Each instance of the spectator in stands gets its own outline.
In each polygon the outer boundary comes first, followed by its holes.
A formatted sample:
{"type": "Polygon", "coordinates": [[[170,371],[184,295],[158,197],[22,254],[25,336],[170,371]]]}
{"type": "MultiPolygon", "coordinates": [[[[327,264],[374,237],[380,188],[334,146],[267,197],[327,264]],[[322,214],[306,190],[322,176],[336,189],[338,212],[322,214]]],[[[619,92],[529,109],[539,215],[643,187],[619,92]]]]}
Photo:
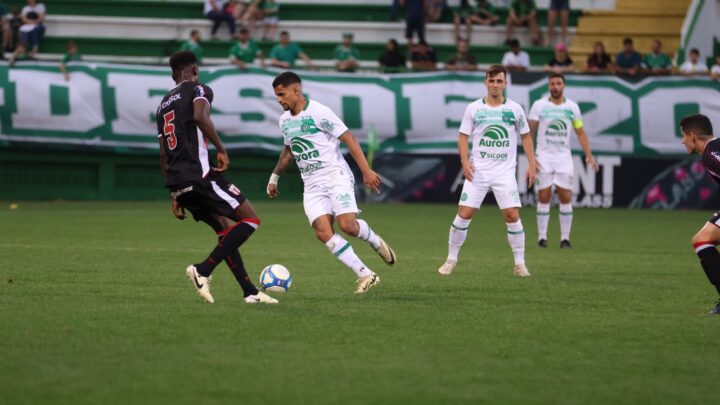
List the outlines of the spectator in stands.
{"type": "Polygon", "coordinates": [[[720,78],[720,53],[715,56],[715,63],[711,68],[711,78],[714,80],[719,80],[720,78]]]}
{"type": "Polygon", "coordinates": [[[23,22],[22,26],[20,28],[21,37],[23,42],[30,47],[30,56],[34,57],[38,51],[40,42],[45,32],[44,23],[46,11],[45,7],[43,3],[38,3],[37,0],[27,0],[27,5],[22,8],[21,14],[23,22]]]}
{"type": "Polygon", "coordinates": [[[9,66],[13,66],[16,62],[21,61],[27,61],[35,59],[27,52],[27,48],[25,44],[21,41],[16,44],[15,50],[9,61],[9,66]]]}
{"type": "Polygon", "coordinates": [[[189,39],[181,44],[180,51],[189,51],[195,54],[197,61],[198,65],[202,63],[203,54],[203,50],[200,44],[201,39],[200,34],[198,30],[192,30],[189,39]]]}
{"type": "Polygon", "coordinates": [[[587,62],[585,73],[597,74],[602,73],[607,73],[611,72],[613,67],[611,57],[605,50],[604,44],[601,42],[596,42],[594,46],[594,52],[588,57],[587,62]]]}
{"type": "Polygon", "coordinates": [[[405,18],[406,22],[405,36],[407,40],[409,53],[413,48],[414,50],[413,43],[414,34],[417,33],[419,41],[425,41],[425,19],[430,6],[429,5],[428,0],[398,0],[400,6],[405,6],[406,14],[405,18]]]}
{"type": "Polygon", "coordinates": [[[469,42],[466,40],[459,40],[457,43],[457,52],[449,59],[445,65],[445,68],[450,71],[477,71],[477,58],[469,50],[469,42]]]}
{"type": "Polygon", "coordinates": [[[467,19],[467,38],[468,42],[471,42],[472,26],[474,24],[486,26],[494,25],[499,21],[499,17],[496,15],[494,7],[488,0],[477,0],[477,5],[467,19]]]}
{"type": "Polygon", "coordinates": [[[212,25],[211,35],[213,39],[217,39],[217,32],[222,23],[225,22],[228,26],[231,35],[235,36],[236,26],[235,19],[232,14],[227,12],[223,6],[223,0],[205,0],[204,9],[204,13],[207,18],[213,21],[213,27],[212,25]]]}
{"type": "Polygon", "coordinates": [[[642,58],[640,54],[634,50],[633,40],[630,38],[625,38],[623,42],[623,51],[617,54],[615,62],[615,73],[620,74],[635,75],[640,73],[642,58]]]}
{"type": "Polygon", "coordinates": [[[264,68],[265,63],[263,54],[256,41],[251,39],[247,28],[243,27],[239,31],[237,39],[231,47],[229,57],[231,63],[237,66],[241,69],[246,69],[248,64],[254,63],[256,58],[260,59],[260,65],[264,68]]]}
{"type": "Polygon", "coordinates": [[[394,39],[390,39],[387,43],[385,52],[379,57],[379,62],[382,72],[387,73],[395,73],[404,71],[406,67],[406,59],[402,52],[400,52],[397,41],[394,39]]]}
{"type": "Polygon", "coordinates": [[[447,5],[446,4],[446,0],[428,0],[428,7],[426,21],[431,23],[440,21],[447,5]]]}
{"type": "Polygon", "coordinates": [[[12,34],[10,28],[10,22],[8,16],[8,9],[4,3],[0,2],[0,33],[2,36],[2,48],[0,48],[0,59],[4,59],[3,55],[4,51],[10,51],[11,47],[12,39],[12,34]]]}
{"type": "Polygon", "coordinates": [[[688,55],[688,59],[679,67],[679,73],[683,75],[689,76],[696,75],[708,75],[708,68],[706,63],[701,60],[699,50],[696,48],[692,48],[688,55]]]}
{"type": "Polygon", "coordinates": [[[243,26],[247,28],[250,36],[252,38],[256,21],[259,21],[263,19],[263,13],[260,7],[261,0],[230,0],[236,4],[232,13],[234,17],[237,25],[238,21],[243,26]]]}
{"type": "Polygon", "coordinates": [[[564,74],[574,72],[574,65],[572,60],[569,56],[566,47],[564,43],[558,43],[555,47],[555,53],[553,58],[545,65],[544,70],[547,72],[551,72],[560,74],[564,74]]]}
{"type": "Polygon", "coordinates": [[[313,68],[314,66],[311,59],[306,55],[298,44],[290,42],[290,37],[288,31],[281,31],[279,43],[273,47],[270,54],[271,62],[271,66],[287,69],[293,68],[298,57],[302,58],[309,68],[313,68]]]}
{"type": "Polygon", "coordinates": [[[62,60],[60,64],[60,70],[66,82],[70,81],[70,76],[66,66],[70,62],[75,61],[79,61],[82,59],[81,54],[78,53],[78,49],[76,43],[73,41],[69,41],[66,45],[66,49],[67,51],[62,60]]]}
{"type": "Polygon", "coordinates": [[[468,23],[468,19],[474,10],[470,4],[470,0],[461,0],[458,6],[453,8],[453,13],[454,35],[456,42],[462,39],[460,32],[460,27],[465,26],[467,31],[465,38],[469,38],[470,34],[471,25],[468,23]]]}
{"type": "Polygon", "coordinates": [[[334,49],[333,56],[336,69],[341,72],[355,72],[359,66],[360,52],[353,44],[353,35],[351,32],[343,33],[343,42],[334,49]]]}
{"type": "Polygon", "coordinates": [[[263,3],[263,31],[262,40],[274,40],[276,33],[279,20],[279,10],[280,4],[275,0],[265,0],[263,3]]]}
{"type": "Polygon", "coordinates": [[[529,27],[532,37],[533,44],[540,45],[541,37],[537,20],[537,9],[534,0],[514,0],[510,6],[506,26],[506,39],[509,40],[512,38],[515,27],[529,27]]]}
{"type": "Polygon", "coordinates": [[[411,63],[413,71],[432,71],[436,70],[437,57],[435,51],[428,45],[426,41],[421,40],[415,47],[411,54],[411,63]]]}
{"type": "Polygon", "coordinates": [[[569,0],[551,0],[548,11],[547,30],[547,38],[549,46],[553,46],[555,37],[555,24],[558,14],[560,18],[561,34],[560,42],[565,43],[568,35],[569,11],[569,0]]]}
{"type": "Polygon", "coordinates": [[[647,74],[658,75],[666,75],[672,73],[672,63],[668,55],[662,52],[662,44],[660,40],[654,39],[652,47],[652,51],[645,55],[643,62],[643,68],[647,74]]]}
{"type": "Polygon", "coordinates": [[[508,41],[508,43],[510,50],[504,54],[501,64],[510,72],[525,71],[530,67],[530,59],[529,54],[521,49],[519,41],[513,38],[508,41]]]}
{"type": "Polygon", "coordinates": [[[12,7],[10,12],[11,16],[9,19],[10,33],[11,31],[10,47],[5,49],[7,51],[14,51],[15,45],[20,39],[20,28],[23,24],[22,16],[19,7],[12,7]]]}

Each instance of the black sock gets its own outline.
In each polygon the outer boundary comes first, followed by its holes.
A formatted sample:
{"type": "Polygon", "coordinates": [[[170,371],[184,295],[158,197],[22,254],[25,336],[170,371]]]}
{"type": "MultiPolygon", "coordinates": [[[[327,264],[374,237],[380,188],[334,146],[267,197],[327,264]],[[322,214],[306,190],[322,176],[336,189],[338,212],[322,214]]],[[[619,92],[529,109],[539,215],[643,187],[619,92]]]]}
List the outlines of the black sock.
{"type": "Polygon", "coordinates": [[[700,259],[703,269],[711,284],[713,284],[720,295],[720,254],[714,246],[709,246],[697,251],[697,254],[700,259]]]}
{"type": "Polygon", "coordinates": [[[256,223],[239,222],[227,231],[219,240],[218,244],[205,261],[195,266],[199,274],[205,277],[211,275],[216,266],[224,260],[232,252],[237,250],[250,236],[255,231],[256,223]]]}
{"type": "Polygon", "coordinates": [[[235,250],[225,257],[225,261],[242,289],[245,297],[258,294],[258,291],[250,279],[245,269],[242,258],[238,250],[235,250]]]}

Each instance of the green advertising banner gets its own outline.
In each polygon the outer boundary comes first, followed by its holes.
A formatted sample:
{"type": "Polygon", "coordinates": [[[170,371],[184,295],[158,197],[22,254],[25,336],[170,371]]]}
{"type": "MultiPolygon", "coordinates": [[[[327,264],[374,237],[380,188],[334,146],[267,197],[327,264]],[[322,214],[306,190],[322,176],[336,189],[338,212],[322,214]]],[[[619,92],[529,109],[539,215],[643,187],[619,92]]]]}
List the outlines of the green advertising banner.
{"type": "MultiPolygon", "coordinates": [[[[80,145],[129,151],[151,151],[157,148],[154,114],[162,96],[174,85],[167,67],[74,63],[70,65],[70,82],[64,80],[56,64],[37,63],[0,66],[0,144],[37,143],[48,145],[80,145]]],[[[392,152],[454,153],[460,119],[467,104],[485,94],[482,74],[439,73],[394,75],[342,74],[323,72],[306,72],[302,74],[305,93],[336,111],[362,142],[367,143],[370,132],[382,151],[392,152]]],[[[707,78],[649,77],[633,83],[614,76],[570,75],[567,79],[566,96],[578,102],[584,114],[584,124],[597,154],[645,156],[678,155],[684,153],[677,127],[681,116],[699,111],[712,117],[714,124],[720,127],[720,84],[707,78]]],[[[214,89],[213,119],[224,141],[231,148],[277,151],[282,143],[277,121],[282,111],[275,100],[271,83],[278,70],[250,69],[242,71],[233,66],[203,68],[201,80],[214,89]]],[[[528,109],[534,100],[547,96],[545,75],[536,73],[512,74],[506,95],[528,109]]]]}

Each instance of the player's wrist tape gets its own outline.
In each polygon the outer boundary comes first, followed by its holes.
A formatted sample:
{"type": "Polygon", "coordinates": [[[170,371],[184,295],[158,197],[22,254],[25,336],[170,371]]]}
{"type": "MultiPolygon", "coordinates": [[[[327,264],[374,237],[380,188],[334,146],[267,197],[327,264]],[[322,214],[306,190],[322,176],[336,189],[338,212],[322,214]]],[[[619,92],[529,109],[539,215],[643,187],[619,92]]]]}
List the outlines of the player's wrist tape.
{"type": "Polygon", "coordinates": [[[272,173],[269,180],[269,184],[277,185],[278,181],[280,176],[278,174],[272,173]]]}

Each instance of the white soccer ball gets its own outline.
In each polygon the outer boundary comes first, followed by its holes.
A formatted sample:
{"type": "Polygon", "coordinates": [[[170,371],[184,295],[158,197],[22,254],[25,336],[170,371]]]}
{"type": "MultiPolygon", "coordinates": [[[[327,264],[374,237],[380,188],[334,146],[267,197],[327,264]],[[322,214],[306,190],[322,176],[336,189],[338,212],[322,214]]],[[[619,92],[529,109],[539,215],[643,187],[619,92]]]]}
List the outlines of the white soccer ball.
{"type": "Polygon", "coordinates": [[[266,291],[277,292],[284,292],[291,288],[292,282],[292,277],[287,268],[279,264],[272,264],[263,269],[260,275],[260,284],[262,289],[266,291]]]}

